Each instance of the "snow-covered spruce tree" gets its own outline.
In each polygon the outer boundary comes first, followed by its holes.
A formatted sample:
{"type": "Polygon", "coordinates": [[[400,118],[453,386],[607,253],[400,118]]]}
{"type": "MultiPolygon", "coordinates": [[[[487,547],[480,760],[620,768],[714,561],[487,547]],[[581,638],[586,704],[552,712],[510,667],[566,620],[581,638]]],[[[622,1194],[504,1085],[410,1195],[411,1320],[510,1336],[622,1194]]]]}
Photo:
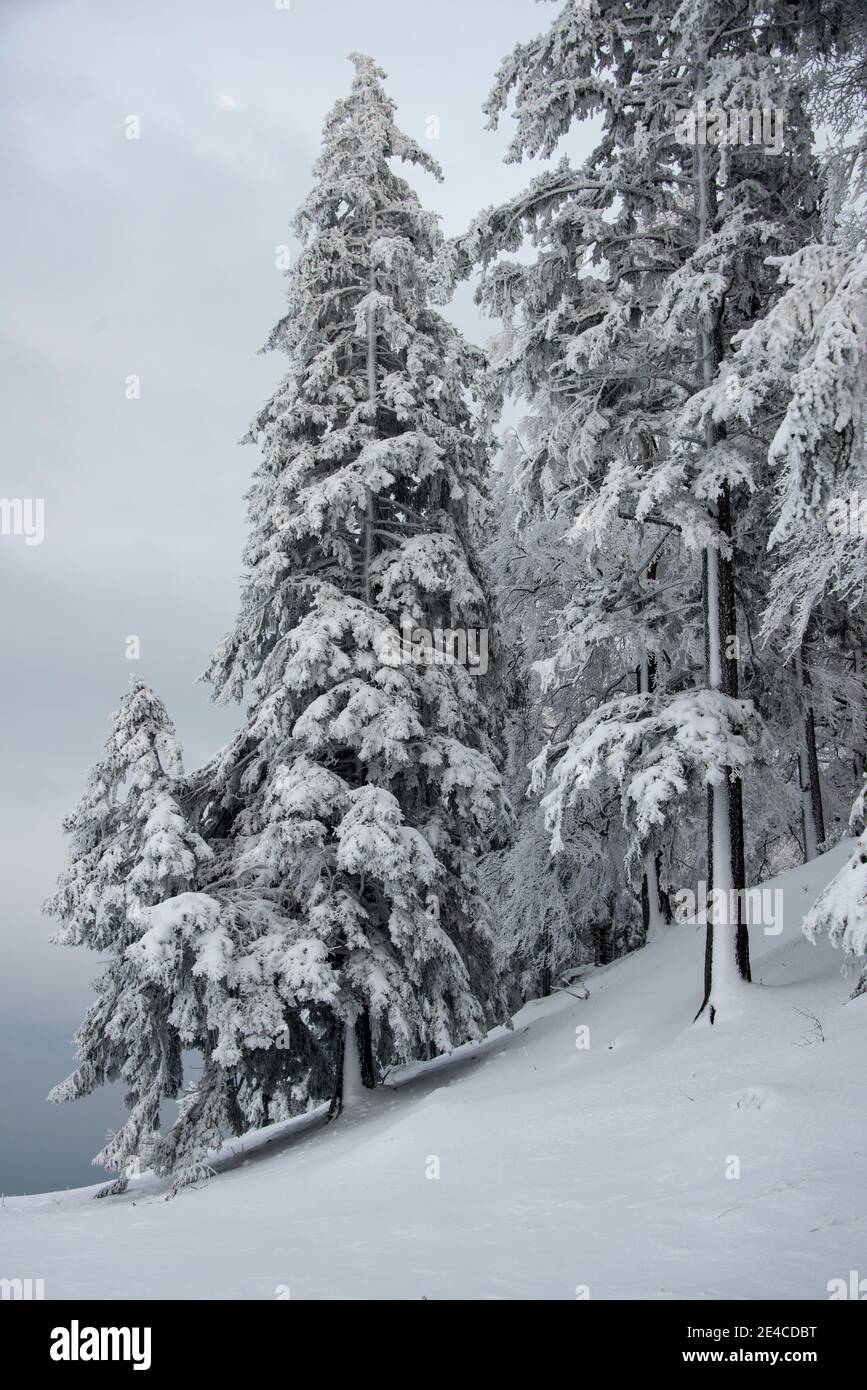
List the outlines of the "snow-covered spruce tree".
{"type": "MultiPolygon", "coordinates": [[[[856,716],[835,730],[838,751],[854,757],[848,771],[857,778],[865,769],[865,674],[867,666],[864,601],[867,570],[864,539],[867,532],[867,242],[863,210],[865,139],[864,98],[867,86],[863,15],[859,63],[845,69],[841,83],[827,76],[820,109],[842,102],[838,109],[856,116],[861,135],[847,151],[842,142],[849,129],[840,125],[841,145],[833,152],[824,239],[779,262],[783,293],[770,312],[742,338],[737,355],[746,386],[737,404],[740,413],[750,424],[757,418],[772,429],[768,457],[776,479],[776,522],[769,544],[778,562],[764,619],[764,638],[781,642],[799,666],[806,652],[832,645],[836,658],[825,704],[825,718],[832,726],[853,701],[845,686],[857,690],[856,716]],[[853,111],[853,92],[857,92],[861,103],[853,111]]],[[[865,800],[863,786],[852,810],[851,826],[862,831],[850,859],[819,897],[802,925],[810,941],[825,934],[851,958],[867,955],[867,838],[864,831],[865,800]]],[[[863,968],[853,997],[867,991],[867,972],[863,968]]]]}
{"type": "Polygon", "coordinates": [[[508,157],[551,156],[577,119],[600,117],[604,133],[580,169],[564,160],[512,203],[482,215],[464,244],[464,255],[487,268],[482,293],[494,312],[513,321],[503,360],[515,388],[540,400],[533,484],[547,506],[572,514],[576,534],[612,558],[627,551],[619,595],[616,574],[604,574],[597,596],[583,595],[565,637],[582,661],[591,643],[612,641],[612,616],[629,601],[641,622],[623,636],[650,646],[657,672],[636,694],[606,701],[574,732],[554,769],[553,818],[599,774],[617,779],[637,840],[666,826],[674,806],[704,783],[708,798],[707,877],[715,890],[709,916],[704,999],[700,1011],[712,1022],[721,1002],[749,978],[748,936],[738,892],[745,882],[742,777],[764,743],[753,702],[740,698],[738,592],[739,515],[763,453],[746,429],[733,438],[714,410],[713,389],[732,353],[732,338],[762,314],[777,292],[766,256],[792,254],[812,235],[818,202],[810,155],[811,135],[794,61],[799,19],[795,4],[732,0],[665,0],[651,11],[632,0],[591,0],[587,6],[563,5],[546,34],[516,49],[502,66],[488,109],[494,124],[513,96],[517,131],[508,157]],[[519,248],[526,234],[539,248],[531,267],[498,259],[519,248]],[[686,626],[671,652],[677,611],[686,626]],[[680,594],[675,608],[662,592],[680,594]]]}
{"type": "Polygon", "coordinates": [[[830,242],[815,243],[778,263],[784,292],[772,311],[743,336],[735,363],[743,372],[745,388],[737,402],[738,413],[750,422],[759,411],[776,425],[768,456],[776,475],[778,516],[769,542],[782,559],[774,579],[764,626],[767,633],[786,630],[793,651],[805,640],[808,626],[828,593],[854,611],[861,604],[867,572],[863,542],[867,523],[867,240],[866,228],[859,243],[849,247],[830,242]]]}
{"type": "Polygon", "coordinates": [[[864,195],[867,190],[867,10],[860,0],[824,0],[819,8],[809,0],[801,0],[803,29],[799,47],[806,71],[811,111],[816,124],[832,134],[822,156],[828,177],[824,209],[825,234],[822,240],[852,245],[864,237],[864,195]]]}
{"type": "MultiPolygon", "coordinates": [[[[764,818],[770,806],[792,805],[797,815],[790,828],[806,860],[842,828],[863,768],[865,685],[862,663],[854,655],[863,645],[864,612],[859,611],[858,547],[844,526],[832,535],[833,503],[824,502],[807,474],[821,468],[820,411],[805,407],[812,442],[805,448],[812,461],[805,469],[802,428],[789,423],[797,377],[805,384],[809,373],[807,343],[821,314],[821,295],[785,286],[763,318],[732,340],[732,356],[701,404],[732,441],[749,437],[756,446],[749,491],[740,498],[738,514],[738,598],[745,619],[741,639],[741,690],[754,700],[768,727],[775,752],[763,775],[759,798],[751,797],[750,818],[764,818]],[[781,508],[801,513],[786,520],[784,543],[775,541],[782,529],[781,508]],[[806,510],[795,501],[802,489],[793,474],[806,483],[806,510]]],[[[844,398],[852,367],[842,362],[837,380],[840,423],[852,408],[844,398]]],[[[818,248],[813,244],[783,261],[790,271],[813,260],[818,248]]],[[[782,858],[773,872],[790,866],[782,858]]]]}
{"type": "Polygon", "coordinates": [[[731,372],[715,408],[730,430],[744,423],[767,447],[767,487],[761,492],[769,516],[757,530],[772,554],[756,567],[764,574],[762,639],[780,647],[794,670],[799,699],[793,713],[800,732],[799,779],[802,789],[805,856],[810,859],[838,816],[834,804],[826,817],[823,801],[851,800],[865,764],[865,618],[862,601],[866,574],[863,537],[867,530],[865,420],[867,389],[867,244],[863,200],[867,170],[867,15],[843,0],[816,13],[808,5],[800,47],[807,60],[810,104],[836,137],[822,158],[824,190],[821,236],[791,255],[772,258],[781,289],[769,312],[735,340],[731,372]]]}
{"type": "Polygon", "coordinates": [[[58,944],[88,947],[104,956],[104,969],[96,983],[97,995],[75,1037],[78,1063],[75,1071],[49,1094],[57,1103],[86,1095],[105,1082],[123,1081],[128,1118],[93,1161],[122,1174],[108,1191],[123,1191],[131,1164],[151,1162],[159,1137],[161,1100],[178,1096],[182,1081],[181,1036],[170,1018],[172,999],[161,987],[142,978],[129,952],[147,931],[147,910],[192,888],[212,854],[182,813],[176,794],[182,771],[180,749],[165,707],[141,679],[133,677],[112,722],[102,757],[89,773],[80,803],[63,825],[70,842],[69,863],[44,909],[62,924],[52,939],[58,944]]]}
{"type": "Polygon", "coordinates": [[[851,821],[853,828],[861,827],[861,833],[851,855],[844,866],[822,892],[803,920],[803,932],[813,943],[821,936],[827,936],[833,945],[842,949],[847,957],[858,959],[862,970],[851,998],[867,993],[867,891],[867,828],[864,823],[867,806],[867,789],[865,787],[853,807],[851,821]]]}
{"type": "Polygon", "coordinates": [[[653,907],[648,895],[632,892],[623,868],[630,847],[616,790],[597,782],[563,817],[557,854],[552,854],[543,810],[531,790],[529,769],[544,748],[561,744],[608,684],[635,683],[635,672],[624,669],[620,653],[600,645],[585,668],[555,679],[546,660],[556,646],[560,623],[586,580],[580,546],[566,544],[564,519],[528,513],[516,476],[523,471],[526,451],[518,433],[510,430],[505,439],[494,488],[496,524],[485,555],[499,600],[500,642],[505,653],[507,788],[519,820],[512,844],[486,858],[483,871],[497,909],[497,952],[515,985],[519,1002],[549,993],[559,979],[586,963],[602,964],[643,943],[653,907]]]}
{"type": "Polygon", "coordinates": [[[256,960],[256,980],[284,997],[284,1021],[245,1040],[250,1093],[269,1089],[274,1069],[297,1068],[296,1106],[320,1099],[323,1065],[332,1071],[334,1112],[394,1061],[431,1055],[483,1034],[502,1014],[486,905],[479,895],[475,862],[508,831],[509,815],[479,680],[448,654],[418,664],[405,643],[406,625],[417,631],[487,629],[489,609],[474,542],[485,460],[467,394],[483,360],[430,305],[443,288],[442,233],[391,162],[397,158],[441,177],[434,161],[397,128],[381,71],[369,57],[356,55],[352,92],[327,116],[313,190],[294,220],[302,248],[289,277],[288,310],[266,345],[289,357],[288,374],[250,430],[263,452],[249,495],[248,573],[237,624],[218,649],[209,672],[218,700],[249,698],[248,722],[203,787],[203,823],[219,854],[218,889],[247,923],[245,951],[256,960]],[[274,1048],[280,1026],[295,1028],[284,1051],[274,1048]]]}

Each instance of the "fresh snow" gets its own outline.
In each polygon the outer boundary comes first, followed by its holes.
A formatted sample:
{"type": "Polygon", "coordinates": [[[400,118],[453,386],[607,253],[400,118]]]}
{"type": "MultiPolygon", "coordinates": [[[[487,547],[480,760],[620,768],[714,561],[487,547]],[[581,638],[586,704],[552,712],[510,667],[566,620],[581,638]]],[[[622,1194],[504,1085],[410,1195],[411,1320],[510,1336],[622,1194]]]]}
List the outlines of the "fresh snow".
{"type": "Polygon", "coordinates": [[[867,996],[847,1002],[851,986],[841,975],[841,955],[823,938],[812,946],[800,931],[804,913],[850,854],[852,841],[764,886],[785,892],[785,927],[776,938],[751,928],[754,981],[738,1016],[692,1027],[699,1000],[705,929],[696,923],[658,928],[646,947],[605,967],[587,968],[570,990],[524,1007],[513,1026],[430,1064],[403,1067],[333,1124],[325,1124],[325,1109],[231,1142],[213,1162],[217,1176],[166,1201],[170,1184],[147,1175],[132,1179],[126,1194],[93,1202],[94,1188],[5,1200],[0,1211],[4,1273],[44,1279],[46,1299],[265,1299],[288,1296],[297,1299],[576,1299],[725,1299],[824,1299],[829,1281],[867,1267],[867,1195],[865,1191],[864,1054],[867,996]],[[726,1178],[736,1158],[741,1178],[726,1178]]]}

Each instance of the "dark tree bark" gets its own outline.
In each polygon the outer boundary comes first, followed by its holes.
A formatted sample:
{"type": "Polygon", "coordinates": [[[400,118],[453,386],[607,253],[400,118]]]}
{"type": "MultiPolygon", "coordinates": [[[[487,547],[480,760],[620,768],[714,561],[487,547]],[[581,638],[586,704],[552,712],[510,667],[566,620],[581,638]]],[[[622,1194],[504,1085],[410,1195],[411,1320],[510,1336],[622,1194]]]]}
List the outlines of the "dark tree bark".
{"type": "MultiPolygon", "coordinates": [[[[372,1048],[372,1034],[369,1013],[365,1008],[359,1016],[354,1025],[362,1085],[368,1089],[374,1089],[377,1083],[372,1048]]],[[[346,1033],[347,1024],[338,1029],[335,1050],[334,1083],[328,1114],[328,1119],[334,1119],[342,1112],[344,1101],[346,1033]]]]}
{"type": "Polygon", "coordinates": [[[374,1089],[377,1085],[372,1046],[372,1033],[368,1009],[364,1009],[356,1022],[356,1036],[358,1044],[361,1069],[361,1077],[363,1086],[368,1089],[374,1089]]]}
{"type": "Polygon", "coordinates": [[[805,737],[807,748],[807,764],[813,817],[818,841],[820,845],[824,841],[826,834],[820,775],[817,752],[814,709],[809,707],[805,717],[805,737]]]}
{"type": "Polygon", "coordinates": [[[809,672],[804,665],[804,648],[796,655],[796,668],[804,701],[802,736],[802,749],[798,756],[798,767],[802,805],[802,828],[804,844],[804,858],[807,863],[816,857],[826,834],[821,786],[821,777],[817,752],[814,709],[809,702],[811,683],[809,672]]]}
{"type": "MultiPolygon", "coordinates": [[[[706,553],[703,563],[706,662],[709,684],[713,685],[712,672],[717,665],[721,674],[716,688],[731,698],[738,698],[738,645],[736,615],[734,562],[720,552],[712,562],[706,553]],[[717,615],[710,613],[709,564],[716,563],[717,585],[717,615]],[[719,643],[718,653],[711,652],[711,640],[719,643]]],[[[730,860],[730,879],[734,893],[733,905],[737,918],[728,925],[736,932],[735,951],[738,974],[746,983],[751,980],[748,927],[744,915],[745,864],[742,780],[735,775],[728,780],[728,840],[730,860]]],[[[714,925],[708,909],[704,978],[704,996],[696,1018],[708,1008],[711,1024],[716,1013],[712,1005],[714,925]]],[[[713,892],[715,867],[713,860],[715,813],[715,789],[709,785],[707,815],[707,886],[709,895],[713,892]]],[[[720,533],[729,539],[732,535],[732,520],[729,488],[725,485],[720,494],[717,517],[720,533]]],[[[727,875],[717,873],[724,883],[727,875]]]]}
{"type": "MultiPolygon", "coordinates": [[[[708,890],[712,891],[714,881],[734,891],[734,920],[729,922],[730,909],[723,914],[725,922],[716,925],[735,934],[734,947],[735,967],[741,979],[750,980],[749,942],[743,904],[745,877],[742,786],[739,777],[729,776],[724,787],[708,789],[708,890]],[[713,864],[715,840],[730,862],[713,864]],[[723,812],[723,798],[727,806],[727,816],[723,812]]],[[[706,549],[703,561],[706,678],[709,687],[735,699],[738,694],[738,649],[734,561],[731,544],[727,555],[715,547],[706,549]]],[[[717,225],[717,179],[708,161],[711,156],[705,146],[697,143],[694,150],[694,184],[697,245],[704,244],[717,225]]],[[[723,327],[724,298],[715,306],[713,321],[706,326],[699,324],[696,335],[697,371],[705,386],[711,386],[725,354],[723,327]]],[[[710,1022],[714,1023],[715,913],[708,910],[704,997],[696,1018],[707,1010],[710,1022]]],[[[716,519],[722,543],[733,538],[731,498],[728,484],[723,484],[718,497],[716,519]]],[[[705,444],[709,453],[725,436],[725,428],[710,419],[705,427],[705,444]]],[[[707,52],[703,52],[696,73],[696,98],[702,96],[707,78],[707,52]]]]}
{"type": "Polygon", "coordinates": [[[552,950],[551,931],[549,922],[546,920],[543,930],[543,946],[542,963],[540,973],[540,985],[541,997],[550,997],[552,990],[552,977],[551,960],[552,950]]]}
{"type": "MultiPolygon", "coordinates": [[[[648,866],[642,876],[641,897],[643,937],[647,938],[651,925],[662,920],[668,922],[672,921],[670,905],[660,889],[660,871],[662,855],[658,852],[649,854],[645,861],[648,866]]],[[[636,694],[652,694],[656,686],[657,668],[655,654],[649,653],[636,669],[636,694]]],[[[657,566],[655,561],[648,569],[647,576],[651,581],[656,578],[657,566]]]]}

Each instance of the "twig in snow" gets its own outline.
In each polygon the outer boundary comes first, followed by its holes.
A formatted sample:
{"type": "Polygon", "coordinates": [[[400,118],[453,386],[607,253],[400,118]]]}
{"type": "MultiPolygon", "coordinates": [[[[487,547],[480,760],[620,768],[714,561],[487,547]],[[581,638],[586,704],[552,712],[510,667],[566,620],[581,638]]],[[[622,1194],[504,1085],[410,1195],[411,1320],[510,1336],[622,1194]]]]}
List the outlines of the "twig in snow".
{"type": "Polygon", "coordinates": [[[807,1046],[817,1043],[822,1043],[826,1041],[821,1022],[811,1010],[796,1007],[796,1011],[809,1021],[810,1029],[796,1045],[807,1046]]]}

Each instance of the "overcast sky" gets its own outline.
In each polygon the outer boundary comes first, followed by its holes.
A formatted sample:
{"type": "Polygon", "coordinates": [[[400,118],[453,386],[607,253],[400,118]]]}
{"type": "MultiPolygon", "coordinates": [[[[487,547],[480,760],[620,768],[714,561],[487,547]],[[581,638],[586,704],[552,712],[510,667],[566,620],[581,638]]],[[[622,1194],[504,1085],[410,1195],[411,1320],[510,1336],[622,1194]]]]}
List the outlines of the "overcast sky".
{"type": "MultiPolygon", "coordinates": [[[[0,13],[0,160],[5,211],[0,227],[3,306],[0,340],[4,457],[0,496],[45,499],[45,542],[27,547],[22,536],[0,536],[4,733],[0,809],[3,895],[0,961],[0,1192],[40,1191],[100,1179],[88,1162],[118,1115],[118,1096],[105,1095],[64,1107],[47,1106],[44,1094],[72,1068],[71,1036],[91,997],[96,957],[46,943],[52,924],[38,912],[65,858],[60,819],[74,806],[132,669],[154,685],[176,722],[189,768],[209,757],[232,733],[240,711],[214,708],[196,677],[235,613],[244,527],[242,495],[256,456],[236,443],[281,373],[280,359],[256,353],[283,309],[284,288],[274,249],[289,240],[288,221],[307,191],[324,115],[351,82],[350,51],[368,51],[386,70],[402,127],[424,144],[430,115],[439,118],[440,138],[429,145],[444,167],[446,182],[413,176],[425,204],[440,211],[447,234],[459,233],[480,208],[516,193],[536,170],[501,162],[509,131],[486,132],[481,107],[501,57],[550,21],[550,8],[526,0],[292,0],[285,9],[268,0],[4,0],[0,13]],[[141,662],[124,655],[129,635],[141,638],[141,662]],[[127,400],[125,381],[140,377],[140,400],[127,400]],[[131,115],[140,122],[140,139],[126,139],[131,115]]],[[[465,287],[449,312],[479,343],[489,336],[465,287]]]]}

